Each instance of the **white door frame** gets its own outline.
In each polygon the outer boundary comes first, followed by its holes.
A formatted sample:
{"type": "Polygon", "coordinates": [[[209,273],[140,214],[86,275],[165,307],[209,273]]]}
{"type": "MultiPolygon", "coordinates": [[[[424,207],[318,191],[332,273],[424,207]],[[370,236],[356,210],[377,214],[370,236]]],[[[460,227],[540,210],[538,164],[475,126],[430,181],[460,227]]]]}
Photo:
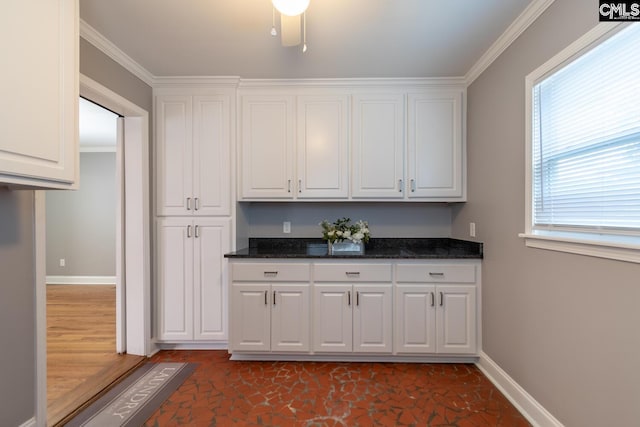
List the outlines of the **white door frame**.
{"type": "MultiPolygon", "coordinates": [[[[124,193],[124,239],[123,244],[125,264],[124,271],[124,281],[127,285],[124,294],[124,311],[126,316],[120,330],[127,353],[138,355],[149,355],[153,352],[151,336],[151,275],[149,156],[149,112],[145,110],[93,80],[80,74],[80,95],[117,113],[124,116],[124,145],[123,143],[125,186],[124,193]]],[[[45,427],[47,414],[46,383],[46,257],[45,191],[35,191],[35,212],[34,218],[35,242],[35,259],[36,339],[36,423],[45,427]]]]}

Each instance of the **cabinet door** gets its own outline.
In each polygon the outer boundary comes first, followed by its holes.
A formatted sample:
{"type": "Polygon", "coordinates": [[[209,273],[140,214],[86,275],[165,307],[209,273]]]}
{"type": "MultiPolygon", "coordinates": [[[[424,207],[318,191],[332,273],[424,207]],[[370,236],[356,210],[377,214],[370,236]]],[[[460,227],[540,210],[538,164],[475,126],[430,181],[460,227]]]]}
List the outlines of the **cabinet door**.
{"type": "Polygon", "coordinates": [[[441,353],[476,354],[476,286],[459,285],[443,286],[438,285],[436,289],[438,302],[437,313],[437,351],[441,353]]]}
{"type": "Polygon", "coordinates": [[[78,0],[60,0],[44,1],[22,0],[3,2],[0,17],[0,50],[3,58],[2,77],[0,81],[0,127],[2,134],[0,138],[0,183],[4,183],[47,188],[73,188],[77,185],[79,168],[78,139],[78,47],[79,39],[78,0]]]}
{"type": "Polygon", "coordinates": [[[308,352],[310,348],[310,286],[306,284],[273,284],[271,289],[272,293],[271,334],[271,350],[282,352],[308,352]]]}
{"type": "Polygon", "coordinates": [[[298,96],[297,133],[297,153],[298,161],[296,189],[298,198],[330,198],[335,199],[348,198],[348,96],[298,96]]]}
{"type": "Polygon", "coordinates": [[[242,100],[241,155],[241,199],[257,199],[261,198],[284,199],[292,199],[294,190],[293,151],[294,123],[293,108],[293,97],[289,96],[243,96],[242,100]]]}
{"type": "Polygon", "coordinates": [[[313,336],[315,352],[352,352],[352,289],[351,285],[341,284],[314,284],[313,336]]]}
{"type": "Polygon", "coordinates": [[[232,351],[270,351],[270,316],[271,312],[270,303],[270,286],[266,284],[244,284],[232,283],[231,300],[232,307],[230,347],[232,351]]]}
{"type": "Polygon", "coordinates": [[[230,127],[230,104],[229,97],[225,95],[212,95],[210,96],[194,96],[193,101],[193,170],[186,173],[193,173],[193,179],[194,215],[230,215],[231,209],[230,205],[231,174],[230,127]]]}
{"type": "Polygon", "coordinates": [[[395,349],[396,353],[436,353],[436,321],[435,288],[429,285],[419,285],[397,284],[395,291],[395,319],[394,323],[395,349]]]}
{"type": "Polygon", "coordinates": [[[408,120],[408,160],[409,198],[429,198],[434,199],[463,198],[462,110],[463,96],[462,89],[409,95],[408,120]]]}
{"type": "Polygon", "coordinates": [[[227,340],[227,313],[228,299],[226,286],[228,273],[227,261],[223,254],[229,252],[231,244],[230,229],[231,219],[197,218],[194,222],[193,238],[194,252],[193,274],[194,286],[194,304],[193,308],[194,324],[194,340],[227,340]]]}
{"type": "Polygon", "coordinates": [[[384,285],[354,285],[355,303],[353,314],[353,352],[381,353],[391,353],[393,349],[392,332],[392,284],[384,285]]]}
{"type": "Polygon", "coordinates": [[[157,226],[157,261],[158,275],[157,279],[158,303],[158,339],[163,340],[193,340],[193,246],[192,239],[193,227],[190,219],[172,218],[166,218],[158,221],[157,226]]]}
{"type": "Polygon", "coordinates": [[[156,155],[157,211],[158,215],[187,215],[193,213],[194,205],[193,195],[192,130],[192,101],[190,96],[157,96],[156,101],[156,122],[157,138],[156,155]]]}
{"type": "Polygon", "coordinates": [[[352,198],[404,198],[404,96],[400,94],[386,94],[384,95],[355,95],[353,100],[352,181],[352,198]]]}

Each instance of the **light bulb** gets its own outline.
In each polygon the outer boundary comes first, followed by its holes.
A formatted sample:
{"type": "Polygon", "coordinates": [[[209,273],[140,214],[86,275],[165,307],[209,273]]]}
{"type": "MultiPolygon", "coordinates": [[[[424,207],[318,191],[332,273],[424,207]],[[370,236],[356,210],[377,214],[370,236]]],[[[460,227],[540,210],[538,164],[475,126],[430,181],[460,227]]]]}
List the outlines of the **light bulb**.
{"type": "Polygon", "coordinates": [[[275,27],[276,26],[272,27],[272,28],[270,32],[271,35],[275,37],[276,35],[277,37],[277,31],[275,27]]]}
{"type": "Polygon", "coordinates": [[[310,0],[272,0],[273,6],[282,14],[289,16],[295,16],[299,15],[304,12],[307,8],[309,4],[310,0]]]}

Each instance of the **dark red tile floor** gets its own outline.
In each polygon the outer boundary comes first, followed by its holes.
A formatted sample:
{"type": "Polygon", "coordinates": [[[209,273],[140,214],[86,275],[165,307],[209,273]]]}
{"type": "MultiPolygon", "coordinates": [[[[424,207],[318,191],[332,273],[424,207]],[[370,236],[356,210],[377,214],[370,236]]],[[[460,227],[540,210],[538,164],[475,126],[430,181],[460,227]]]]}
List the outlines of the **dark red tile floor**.
{"type": "Polygon", "coordinates": [[[194,372],[147,421],[145,426],[305,426],[310,427],[333,426],[437,426],[457,427],[502,426],[509,427],[530,426],[524,418],[474,365],[454,364],[263,362],[231,362],[226,351],[163,351],[153,356],[152,361],[194,362],[199,364],[194,372]]]}

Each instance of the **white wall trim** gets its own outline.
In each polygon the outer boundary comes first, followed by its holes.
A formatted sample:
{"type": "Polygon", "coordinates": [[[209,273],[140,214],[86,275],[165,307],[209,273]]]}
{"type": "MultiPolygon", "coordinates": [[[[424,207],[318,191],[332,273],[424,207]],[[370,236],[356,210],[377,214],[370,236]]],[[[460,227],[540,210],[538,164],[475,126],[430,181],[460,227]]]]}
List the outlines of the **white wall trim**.
{"type": "Polygon", "coordinates": [[[77,285],[115,285],[116,281],[116,276],[56,276],[50,275],[46,276],[46,281],[47,285],[58,285],[62,284],[77,285]]]}
{"type": "Polygon", "coordinates": [[[33,427],[37,426],[35,417],[26,421],[19,426],[20,427],[33,427]]]}
{"type": "Polygon", "coordinates": [[[100,33],[80,18],[80,36],[126,69],[151,87],[153,85],[155,77],[147,70],[130,57],[100,33]]]}
{"type": "Polygon", "coordinates": [[[503,370],[485,353],[481,352],[479,361],[475,364],[483,373],[506,397],[522,414],[534,427],[563,427],[563,425],[503,370]]]}
{"type": "Polygon", "coordinates": [[[555,0],[534,0],[529,5],[493,44],[469,70],[465,76],[467,87],[478,77],[516,40],[555,0]]]}
{"type": "Polygon", "coordinates": [[[114,145],[81,145],[79,149],[80,154],[81,153],[108,153],[110,152],[115,153],[116,151],[116,146],[114,145]]]}

